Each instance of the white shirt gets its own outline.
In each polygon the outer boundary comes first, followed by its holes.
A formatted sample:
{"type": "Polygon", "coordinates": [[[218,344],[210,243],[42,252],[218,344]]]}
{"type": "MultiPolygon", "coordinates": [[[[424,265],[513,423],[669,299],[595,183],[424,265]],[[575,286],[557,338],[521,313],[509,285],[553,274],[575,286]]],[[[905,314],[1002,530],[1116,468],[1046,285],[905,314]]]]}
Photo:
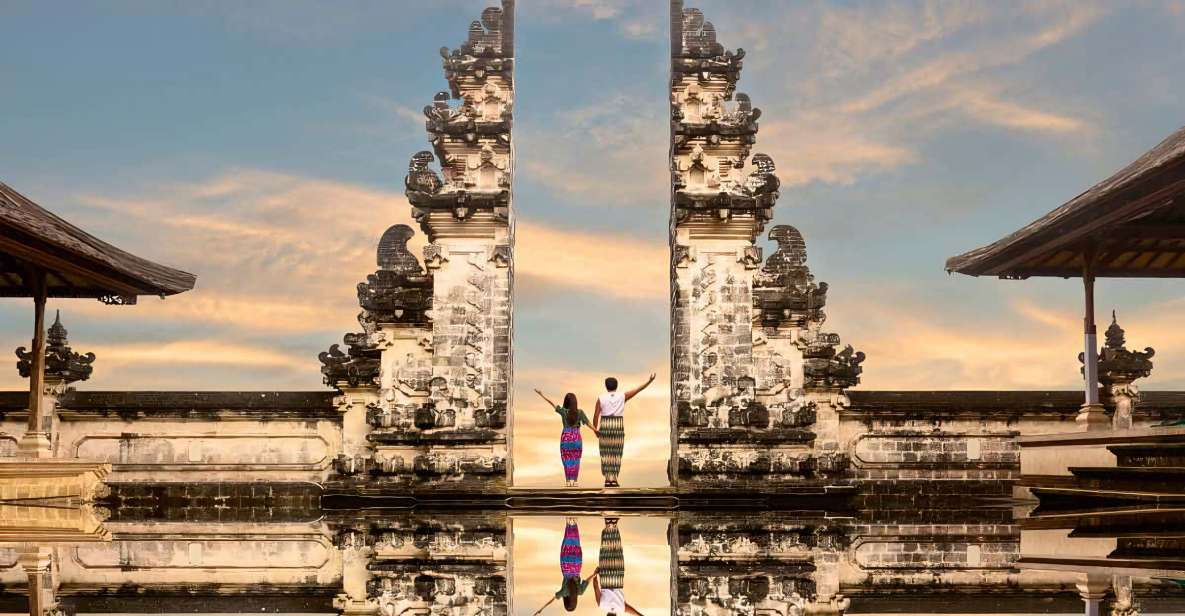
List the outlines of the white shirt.
{"type": "Polygon", "coordinates": [[[606,589],[602,588],[598,601],[599,607],[607,613],[611,612],[621,614],[625,614],[625,602],[623,589],[606,589]]]}
{"type": "Polygon", "coordinates": [[[617,392],[608,392],[601,395],[598,400],[601,410],[601,416],[623,416],[625,405],[625,398],[623,393],[617,392]]]}

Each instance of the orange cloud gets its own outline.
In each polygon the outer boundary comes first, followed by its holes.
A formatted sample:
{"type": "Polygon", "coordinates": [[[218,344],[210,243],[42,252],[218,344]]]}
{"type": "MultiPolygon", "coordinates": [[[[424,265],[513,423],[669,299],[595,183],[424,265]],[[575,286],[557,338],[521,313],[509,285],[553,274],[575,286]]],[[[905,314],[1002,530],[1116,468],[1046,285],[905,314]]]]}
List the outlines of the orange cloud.
{"type": "Polygon", "coordinates": [[[616,234],[572,231],[530,223],[519,223],[516,230],[515,263],[516,275],[593,294],[627,298],[665,301],[669,294],[669,250],[665,242],[639,240],[616,234]]]}

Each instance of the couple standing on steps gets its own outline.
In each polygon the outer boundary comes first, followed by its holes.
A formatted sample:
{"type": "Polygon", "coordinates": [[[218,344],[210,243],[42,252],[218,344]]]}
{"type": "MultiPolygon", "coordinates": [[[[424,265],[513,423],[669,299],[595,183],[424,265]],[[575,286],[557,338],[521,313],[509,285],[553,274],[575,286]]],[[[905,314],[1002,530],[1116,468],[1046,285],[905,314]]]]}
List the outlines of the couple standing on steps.
{"type": "Polygon", "coordinates": [[[581,424],[588,425],[599,438],[601,464],[605,487],[619,487],[618,478],[621,465],[625,439],[624,422],[625,403],[647,387],[655,380],[656,375],[652,373],[644,384],[623,393],[618,391],[618,381],[613,376],[605,379],[606,392],[598,397],[593,420],[589,420],[586,413],[580,409],[574,393],[566,393],[562,405],[556,405],[539,390],[534,390],[562,417],[563,427],[560,438],[560,453],[568,487],[576,487],[583,450],[583,443],[581,435],[581,424]]]}

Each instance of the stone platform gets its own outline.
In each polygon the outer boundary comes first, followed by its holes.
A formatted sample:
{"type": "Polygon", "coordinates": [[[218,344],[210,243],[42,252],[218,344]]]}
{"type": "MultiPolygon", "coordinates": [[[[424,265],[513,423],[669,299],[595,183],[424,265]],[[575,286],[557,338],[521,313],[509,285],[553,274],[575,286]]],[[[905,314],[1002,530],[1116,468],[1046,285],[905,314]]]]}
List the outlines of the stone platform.
{"type": "Polygon", "coordinates": [[[366,494],[326,492],[322,497],[322,507],[327,510],[371,508],[386,509],[440,508],[461,509],[503,509],[525,512],[561,511],[565,513],[660,512],[686,510],[713,510],[846,511],[857,491],[853,486],[817,485],[803,485],[769,492],[740,490],[724,492],[682,489],[671,487],[643,488],[605,488],[581,489],[512,487],[506,490],[479,493],[438,491],[413,494],[366,494]]]}

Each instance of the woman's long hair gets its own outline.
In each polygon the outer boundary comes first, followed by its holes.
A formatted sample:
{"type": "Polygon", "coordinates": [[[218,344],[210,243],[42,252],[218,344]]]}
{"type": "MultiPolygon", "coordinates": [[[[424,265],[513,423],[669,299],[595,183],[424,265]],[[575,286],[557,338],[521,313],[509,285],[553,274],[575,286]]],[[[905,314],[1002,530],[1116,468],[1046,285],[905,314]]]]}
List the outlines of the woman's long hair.
{"type": "MultiPolygon", "coordinates": [[[[574,576],[569,577],[565,577],[563,585],[567,592],[563,599],[564,608],[568,611],[575,611],[577,607],[579,595],[579,589],[580,579],[574,576]]],[[[570,396],[573,394],[567,394],[570,396]]]]}
{"type": "Polygon", "coordinates": [[[567,393],[564,398],[563,406],[566,410],[566,421],[568,425],[576,425],[579,419],[579,413],[577,399],[574,393],[567,393]]]}

